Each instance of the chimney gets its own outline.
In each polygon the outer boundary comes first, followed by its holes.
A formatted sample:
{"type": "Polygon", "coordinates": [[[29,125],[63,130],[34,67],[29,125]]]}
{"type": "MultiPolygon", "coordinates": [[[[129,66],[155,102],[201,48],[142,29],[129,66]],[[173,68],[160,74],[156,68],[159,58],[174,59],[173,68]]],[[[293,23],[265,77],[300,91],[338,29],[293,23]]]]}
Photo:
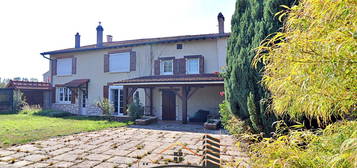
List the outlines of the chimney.
{"type": "Polygon", "coordinates": [[[80,48],[80,34],[77,32],[75,36],[75,48],[80,48]]]}
{"type": "Polygon", "coordinates": [[[220,12],[217,17],[218,18],[218,22],[219,34],[223,34],[224,32],[224,21],[225,19],[222,13],[220,12]]]}
{"type": "Polygon", "coordinates": [[[99,22],[99,24],[96,29],[97,33],[97,42],[96,46],[98,47],[102,47],[103,45],[103,30],[104,30],[102,26],[101,27],[101,22],[99,22]]]}
{"type": "Polygon", "coordinates": [[[113,35],[107,35],[107,42],[112,42],[113,37],[111,36],[113,35]]]}

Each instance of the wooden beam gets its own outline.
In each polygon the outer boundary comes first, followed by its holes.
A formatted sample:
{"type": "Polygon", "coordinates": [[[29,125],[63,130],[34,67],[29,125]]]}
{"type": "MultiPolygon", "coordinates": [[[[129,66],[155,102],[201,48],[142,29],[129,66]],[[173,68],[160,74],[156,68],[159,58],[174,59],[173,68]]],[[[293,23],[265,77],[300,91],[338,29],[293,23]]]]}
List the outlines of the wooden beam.
{"type": "Polygon", "coordinates": [[[150,115],[153,115],[153,88],[149,88],[150,92],[150,107],[149,112],[150,110],[150,115]]]}
{"type": "Polygon", "coordinates": [[[127,86],[123,86],[123,113],[126,114],[127,114],[127,110],[128,98],[128,87],[127,86]]]}
{"type": "Polygon", "coordinates": [[[200,88],[196,87],[191,91],[193,92],[190,92],[187,99],[191,99],[189,98],[200,88]]]}
{"type": "Polygon", "coordinates": [[[190,91],[190,87],[188,86],[183,86],[181,91],[182,93],[182,122],[183,124],[187,124],[187,103],[188,95],[190,91]]]}

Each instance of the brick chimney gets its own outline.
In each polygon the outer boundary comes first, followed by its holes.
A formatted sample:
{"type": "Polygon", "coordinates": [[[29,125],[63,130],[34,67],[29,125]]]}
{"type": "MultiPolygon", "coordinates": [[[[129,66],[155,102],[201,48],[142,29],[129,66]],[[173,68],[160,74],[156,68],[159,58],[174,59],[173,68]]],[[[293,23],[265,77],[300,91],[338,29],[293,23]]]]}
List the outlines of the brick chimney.
{"type": "Polygon", "coordinates": [[[219,34],[223,34],[224,32],[224,21],[225,19],[222,13],[220,12],[217,17],[218,18],[218,22],[219,34]]]}
{"type": "Polygon", "coordinates": [[[97,42],[96,46],[98,47],[102,47],[103,45],[103,32],[104,30],[102,26],[101,27],[101,22],[99,22],[99,24],[96,29],[97,33],[97,42]]]}
{"type": "Polygon", "coordinates": [[[112,42],[113,36],[111,35],[107,35],[107,42],[112,42]]]}
{"type": "Polygon", "coordinates": [[[80,48],[80,34],[77,32],[75,36],[75,48],[80,48]]]}

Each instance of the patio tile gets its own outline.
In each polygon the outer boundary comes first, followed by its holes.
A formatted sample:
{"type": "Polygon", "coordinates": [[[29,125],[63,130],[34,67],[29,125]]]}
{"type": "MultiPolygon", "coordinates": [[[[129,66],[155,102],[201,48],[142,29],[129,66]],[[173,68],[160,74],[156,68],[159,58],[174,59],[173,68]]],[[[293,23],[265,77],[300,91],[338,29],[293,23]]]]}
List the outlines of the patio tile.
{"type": "Polygon", "coordinates": [[[83,157],[88,160],[97,161],[103,161],[108,159],[112,157],[111,155],[96,154],[93,154],[83,157]]]}
{"type": "Polygon", "coordinates": [[[23,158],[23,160],[26,160],[34,162],[42,161],[47,159],[49,157],[45,155],[34,154],[30,154],[32,155],[29,155],[23,158]]]}

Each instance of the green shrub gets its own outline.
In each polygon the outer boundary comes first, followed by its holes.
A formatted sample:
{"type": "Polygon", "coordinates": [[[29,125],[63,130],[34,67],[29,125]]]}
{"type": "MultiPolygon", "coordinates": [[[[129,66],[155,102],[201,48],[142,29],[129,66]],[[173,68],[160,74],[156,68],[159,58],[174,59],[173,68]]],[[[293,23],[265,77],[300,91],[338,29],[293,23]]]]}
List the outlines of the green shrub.
{"type": "Polygon", "coordinates": [[[31,105],[26,105],[22,107],[22,110],[18,113],[20,114],[24,114],[33,115],[41,112],[42,110],[42,109],[39,105],[35,105],[29,106],[31,105]]]}
{"type": "Polygon", "coordinates": [[[60,117],[73,116],[73,114],[69,113],[70,112],[58,111],[48,110],[44,110],[38,105],[28,106],[30,105],[25,105],[19,113],[19,114],[34,115],[42,116],[55,117],[60,117]]]}
{"type": "Polygon", "coordinates": [[[134,96],[134,102],[129,104],[128,107],[128,113],[132,120],[134,120],[142,117],[144,113],[144,108],[140,102],[138,92],[136,92],[136,94],[134,96]]]}
{"type": "Polygon", "coordinates": [[[20,90],[14,90],[13,97],[13,103],[14,111],[17,113],[21,110],[23,106],[27,105],[25,96],[23,94],[20,90]]]}
{"type": "Polygon", "coordinates": [[[264,138],[259,142],[250,144],[248,148],[252,163],[252,167],[300,167],[318,168],[323,167],[333,167],[342,168],[357,167],[357,121],[344,121],[342,122],[338,122],[329,126],[323,130],[312,131],[310,130],[303,130],[300,125],[294,126],[293,130],[290,126],[290,130],[287,133],[286,129],[286,125],[279,123],[279,128],[277,130],[283,129],[273,138],[264,138]]]}
{"type": "Polygon", "coordinates": [[[112,115],[113,111],[114,111],[114,107],[113,106],[109,100],[110,99],[106,99],[106,98],[101,101],[96,102],[96,106],[102,110],[102,114],[106,116],[108,116],[112,115]]]}
{"type": "Polygon", "coordinates": [[[256,133],[257,131],[258,133],[262,131],[262,129],[260,128],[260,124],[261,126],[259,119],[260,121],[259,113],[257,113],[256,106],[254,102],[255,100],[254,101],[254,96],[252,92],[250,92],[247,98],[247,104],[249,116],[252,127],[256,133]]]}
{"type": "Polygon", "coordinates": [[[219,109],[222,124],[227,131],[232,134],[235,135],[244,133],[250,130],[249,126],[248,128],[248,123],[237,118],[233,115],[231,113],[228,108],[229,108],[229,104],[225,101],[219,105],[220,111],[219,109]]]}

